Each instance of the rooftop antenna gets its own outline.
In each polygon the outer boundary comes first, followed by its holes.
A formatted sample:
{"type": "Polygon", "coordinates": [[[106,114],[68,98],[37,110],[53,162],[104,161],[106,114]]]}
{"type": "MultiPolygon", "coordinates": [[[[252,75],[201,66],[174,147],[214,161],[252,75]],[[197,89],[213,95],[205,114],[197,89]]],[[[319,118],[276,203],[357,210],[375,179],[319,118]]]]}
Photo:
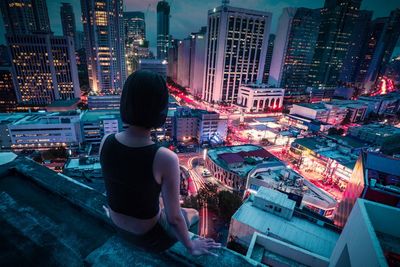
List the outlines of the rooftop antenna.
{"type": "Polygon", "coordinates": [[[230,2],[230,0],[222,0],[222,5],[225,6],[229,4],[230,2]]]}

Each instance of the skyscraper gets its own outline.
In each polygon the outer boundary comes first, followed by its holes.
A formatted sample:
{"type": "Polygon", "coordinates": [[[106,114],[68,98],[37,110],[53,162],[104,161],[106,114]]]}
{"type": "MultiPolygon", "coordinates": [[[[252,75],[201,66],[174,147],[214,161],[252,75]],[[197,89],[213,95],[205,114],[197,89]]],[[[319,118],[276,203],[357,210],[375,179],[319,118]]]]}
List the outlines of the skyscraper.
{"type": "Polygon", "coordinates": [[[51,32],[49,19],[47,9],[46,0],[2,0],[0,3],[0,8],[3,15],[3,19],[5,27],[6,34],[29,34],[37,32],[46,33],[51,32]]]}
{"type": "Polygon", "coordinates": [[[361,10],[355,22],[354,30],[353,30],[346,56],[343,63],[339,78],[340,81],[346,83],[354,83],[357,70],[360,64],[364,45],[366,44],[370,28],[371,20],[373,13],[373,11],[361,10]]]}
{"type": "Polygon", "coordinates": [[[257,11],[227,6],[226,4],[208,11],[208,18],[206,50],[206,59],[205,74],[202,97],[206,102],[220,102],[230,104],[236,103],[239,88],[242,83],[261,83],[262,81],[267,50],[270,25],[272,14],[268,12],[257,11]]]}
{"type": "Polygon", "coordinates": [[[270,73],[270,69],[272,60],[273,53],[275,40],[276,35],[275,34],[271,34],[269,35],[268,44],[266,58],[264,70],[263,83],[268,83],[270,73]]]}
{"type": "Polygon", "coordinates": [[[366,77],[367,73],[369,67],[377,45],[379,39],[382,34],[383,29],[386,22],[386,18],[377,18],[372,21],[369,26],[367,39],[363,47],[362,54],[361,53],[360,63],[356,71],[356,85],[359,87],[363,87],[363,83],[366,77]]]}
{"type": "Polygon", "coordinates": [[[86,42],[89,83],[92,91],[97,94],[119,94],[122,90],[126,75],[125,62],[123,22],[123,7],[122,0],[81,0],[82,15],[82,19],[86,42]]]}
{"type": "Polygon", "coordinates": [[[52,36],[51,34],[33,34],[31,35],[8,35],[7,40],[10,47],[13,63],[17,99],[19,103],[33,105],[44,105],[49,104],[55,100],[60,99],[66,100],[80,97],[80,93],[78,75],[72,38],[67,36],[59,37],[52,36]]]}
{"type": "Polygon", "coordinates": [[[385,73],[386,67],[390,60],[394,49],[399,38],[400,34],[400,8],[399,8],[390,12],[390,16],[384,19],[384,24],[378,39],[377,40],[376,46],[363,83],[363,87],[365,88],[364,92],[370,92],[374,88],[379,77],[385,73]]]}
{"type": "Polygon", "coordinates": [[[206,36],[206,27],[202,27],[199,32],[191,33],[191,37],[190,41],[191,45],[190,58],[190,76],[189,85],[192,95],[199,97],[201,97],[204,75],[205,58],[206,36]]]}
{"type": "Polygon", "coordinates": [[[146,31],[145,16],[143,12],[124,12],[124,23],[125,43],[126,65],[128,74],[134,72],[137,68],[138,62],[140,58],[148,58],[149,56],[148,42],[146,39],[146,31]]]}
{"type": "Polygon", "coordinates": [[[321,11],[321,23],[319,29],[319,35],[309,76],[311,86],[319,88],[334,88],[338,85],[339,75],[351,41],[352,33],[359,15],[359,10],[362,0],[325,0],[325,4],[321,11]]]}
{"type": "Polygon", "coordinates": [[[168,63],[167,72],[167,76],[171,78],[171,79],[175,81],[177,80],[177,76],[178,58],[178,51],[179,41],[181,40],[176,39],[172,39],[170,43],[170,46],[168,50],[168,60],[167,58],[168,63]]]}
{"type": "Polygon", "coordinates": [[[315,46],[318,35],[318,29],[320,21],[320,13],[319,9],[298,8],[285,8],[279,20],[279,24],[275,41],[275,46],[272,58],[271,68],[269,78],[269,83],[278,87],[286,88],[285,94],[290,95],[294,92],[303,92],[307,86],[308,75],[314,54],[315,46]]]}
{"type": "Polygon", "coordinates": [[[158,2],[157,7],[157,59],[167,59],[168,57],[168,50],[170,41],[169,30],[169,25],[170,7],[168,3],[169,2],[163,1],[158,2]]]}
{"type": "Polygon", "coordinates": [[[184,87],[189,87],[190,77],[190,66],[191,42],[191,38],[189,37],[183,40],[179,41],[178,47],[177,68],[177,78],[176,82],[180,85],[184,87]]]}
{"type": "Polygon", "coordinates": [[[63,3],[60,7],[60,13],[62,28],[64,37],[65,36],[69,36],[73,38],[75,45],[75,49],[76,47],[76,30],[75,17],[72,5],[69,3],[63,3]]]}

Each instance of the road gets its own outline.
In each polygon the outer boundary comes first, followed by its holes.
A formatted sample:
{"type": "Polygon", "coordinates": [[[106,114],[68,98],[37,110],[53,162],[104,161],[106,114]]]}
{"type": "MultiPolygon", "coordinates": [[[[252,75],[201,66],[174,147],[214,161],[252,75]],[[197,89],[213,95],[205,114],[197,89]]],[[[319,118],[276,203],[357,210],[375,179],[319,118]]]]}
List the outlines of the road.
{"type": "Polygon", "coordinates": [[[308,171],[299,168],[291,163],[286,153],[282,153],[286,148],[283,146],[275,146],[271,147],[265,147],[265,149],[294,170],[296,172],[303,177],[314,184],[319,188],[324,191],[332,197],[336,199],[337,201],[341,201],[343,193],[339,189],[334,186],[325,185],[321,182],[324,178],[322,175],[312,170],[308,171]]]}

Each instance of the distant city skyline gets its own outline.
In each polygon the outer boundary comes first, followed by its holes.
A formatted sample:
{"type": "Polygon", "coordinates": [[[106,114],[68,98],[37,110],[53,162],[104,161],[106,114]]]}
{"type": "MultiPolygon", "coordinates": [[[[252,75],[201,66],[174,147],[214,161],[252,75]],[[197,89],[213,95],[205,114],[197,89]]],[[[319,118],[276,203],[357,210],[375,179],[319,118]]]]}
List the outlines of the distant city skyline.
{"type": "MultiPolygon", "coordinates": [[[[222,4],[221,1],[215,0],[193,1],[195,0],[180,1],[172,0],[167,2],[171,5],[171,21],[170,32],[173,38],[182,39],[186,37],[192,32],[196,32],[202,26],[207,25],[207,11],[222,4]]],[[[282,12],[282,9],[286,7],[297,7],[318,8],[323,6],[324,0],[261,0],[251,0],[244,2],[237,0],[231,0],[229,5],[263,11],[273,12],[271,33],[276,33],[278,19],[282,12]]],[[[158,0],[145,1],[135,0],[124,0],[124,11],[141,11],[145,13],[147,37],[150,42],[150,48],[154,53],[156,49],[156,7],[158,0]]],[[[47,0],[49,14],[52,31],[57,35],[62,35],[61,19],[59,15],[60,7],[62,2],[71,3],[74,9],[77,31],[83,31],[81,19],[81,8],[79,0],[47,0]]],[[[361,9],[373,10],[373,18],[388,16],[393,9],[400,8],[400,3],[396,0],[386,0],[384,5],[379,0],[363,0],[361,9]]],[[[4,24],[2,20],[2,16],[0,16],[0,44],[5,44],[4,29],[4,24]]],[[[399,46],[396,53],[400,54],[399,46]]]]}

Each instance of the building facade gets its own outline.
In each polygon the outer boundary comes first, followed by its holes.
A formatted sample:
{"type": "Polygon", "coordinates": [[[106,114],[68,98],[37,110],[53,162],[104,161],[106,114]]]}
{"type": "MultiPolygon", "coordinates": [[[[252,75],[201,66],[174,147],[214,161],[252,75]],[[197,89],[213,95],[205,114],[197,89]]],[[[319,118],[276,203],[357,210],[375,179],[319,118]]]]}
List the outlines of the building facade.
{"type": "Polygon", "coordinates": [[[120,106],[120,102],[121,96],[119,95],[106,95],[102,96],[90,95],[88,97],[88,106],[89,110],[119,110],[120,106]]]}
{"type": "Polygon", "coordinates": [[[0,112],[11,112],[16,110],[17,104],[17,99],[12,74],[12,70],[11,66],[0,66],[0,112]]]}
{"type": "Polygon", "coordinates": [[[121,93],[124,81],[126,79],[124,39],[123,22],[123,0],[105,0],[93,1],[81,0],[82,20],[86,42],[86,52],[88,68],[89,83],[91,90],[97,94],[117,94],[121,93]]]}
{"type": "Polygon", "coordinates": [[[285,93],[285,89],[277,88],[273,87],[266,84],[243,84],[240,86],[237,103],[236,105],[245,112],[258,112],[277,111],[281,109],[283,104],[283,98],[285,93]]]}
{"type": "Polygon", "coordinates": [[[139,65],[138,69],[141,70],[146,70],[154,72],[159,74],[166,79],[167,75],[167,66],[168,64],[166,60],[150,59],[140,59],[139,61],[139,65]]]}
{"type": "Polygon", "coordinates": [[[186,38],[186,39],[179,41],[178,47],[177,68],[177,78],[176,82],[181,86],[186,88],[189,87],[190,81],[190,77],[191,55],[191,40],[190,38],[186,38]]]}
{"type": "Polygon", "coordinates": [[[125,46],[126,62],[127,73],[128,75],[136,70],[138,66],[138,60],[141,58],[147,58],[151,55],[149,53],[148,42],[146,38],[146,29],[145,16],[143,12],[134,11],[134,12],[123,12],[124,20],[125,46]]]}
{"type": "Polygon", "coordinates": [[[270,72],[274,47],[275,40],[276,36],[275,34],[270,34],[269,37],[268,41],[268,45],[265,64],[264,70],[264,74],[262,82],[264,83],[268,83],[270,72]]]}
{"type": "Polygon", "coordinates": [[[400,22],[400,7],[390,13],[390,16],[384,19],[383,28],[379,32],[381,33],[376,41],[376,46],[366,73],[365,78],[363,84],[363,92],[367,93],[374,89],[377,84],[378,79],[385,73],[386,67],[391,59],[394,48],[395,48],[400,35],[400,30],[398,26],[400,22]]]}
{"type": "Polygon", "coordinates": [[[83,142],[80,127],[80,114],[75,111],[72,112],[49,113],[47,114],[43,113],[31,114],[26,115],[25,117],[8,125],[8,131],[11,138],[12,145],[12,149],[16,150],[29,149],[45,149],[63,146],[69,148],[76,148],[83,142]]]}
{"type": "Polygon", "coordinates": [[[321,10],[321,21],[317,43],[309,75],[310,85],[317,88],[333,88],[337,86],[342,67],[351,41],[352,34],[355,29],[355,25],[359,14],[359,9],[361,4],[361,0],[354,0],[350,1],[344,0],[326,0],[324,6],[321,10]]]}
{"type": "Polygon", "coordinates": [[[15,35],[23,34],[23,35],[35,33],[50,33],[51,31],[50,24],[47,7],[46,0],[4,0],[0,2],[0,7],[3,18],[6,34],[15,35]]]}
{"type": "Polygon", "coordinates": [[[80,98],[80,89],[73,40],[71,37],[67,37],[53,36],[49,34],[37,34],[33,35],[8,35],[7,40],[10,46],[11,54],[13,61],[14,80],[17,98],[19,103],[34,105],[44,105],[49,104],[55,100],[60,99],[67,100],[65,99],[80,98]]]}
{"type": "Polygon", "coordinates": [[[190,61],[190,76],[189,87],[192,95],[199,97],[201,97],[202,92],[204,75],[205,59],[206,35],[207,27],[201,27],[200,31],[191,33],[191,37],[190,42],[191,40],[190,61]]]}
{"type": "Polygon", "coordinates": [[[173,137],[176,141],[181,142],[186,142],[197,138],[197,142],[201,144],[204,143],[215,143],[220,144],[226,139],[227,133],[227,120],[220,118],[219,114],[215,112],[209,112],[205,110],[194,109],[186,108],[177,108],[173,118],[173,137]]]}
{"type": "Polygon", "coordinates": [[[62,3],[60,7],[60,14],[62,27],[63,35],[66,36],[70,36],[74,40],[74,44],[76,44],[76,29],[75,16],[72,5],[69,3],[62,3]]]}
{"type": "Polygon", "coordinates": [[[169,23],[170,13],[170,7],[168,3],[164,0],[163,1],[159,1],[157,5],[157,59],[164,60],[168,59],[168,49],[170,45],[170,32],[169,34],[170,27],[169,23]]]}
{"type": "Polygon", "coordinates": [[[272,60],[269,83],[286,89],[286,94],[291,95],[293,91],[298,92],[303,92],[307,86],[308,76],[313,57],[318,34],[320,19],[320,9],[296,8],[285,8],[280,18],[279,23],[272,60]]]}
{"type": "Polygon", "coordinates": [[[232,104],[236,102],[238,97],[239,89],[242,83],[261,83],[263,78],[268,44],[268,40],[272,14],[268,12],[257,11],[239,8],[224,5],[208,11],[208,17],[204,82],[202,96],[205,101],[232,104]]]}
{"type": "Polygon", "coordinates": [[[356,201],[360,198],[380,203],[398,208],[400,203],[399,183],[400,179],[400,159],[373,152],[367,152],[363,151],[359,156],[345,191],[344,191],[342,200],[336,210],[334,219],[335,224],[342,227],[346,225],[346,221],[351,213],[356,201]]]}

